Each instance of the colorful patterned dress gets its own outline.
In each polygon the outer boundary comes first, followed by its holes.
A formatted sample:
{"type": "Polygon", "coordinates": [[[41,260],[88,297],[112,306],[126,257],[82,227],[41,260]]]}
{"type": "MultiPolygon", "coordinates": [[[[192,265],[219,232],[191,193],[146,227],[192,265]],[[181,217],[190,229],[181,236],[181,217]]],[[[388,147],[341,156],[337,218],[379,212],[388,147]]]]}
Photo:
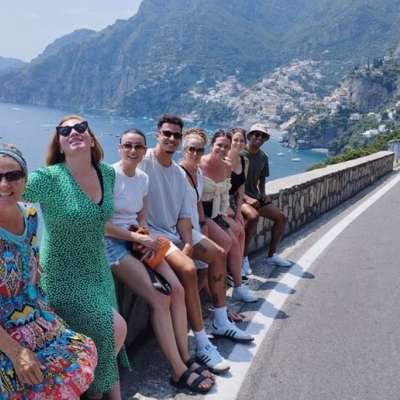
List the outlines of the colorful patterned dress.
{"type": "Polygon", "coordinates": [[[45,227],[41,243],[40,258],[42,270],[41,283],[51,306],[68,324],[71,328],[88,336],[94,340],[98,354],[98,361],[93,384],[89,389],[90,393],[104,393],[110,391],[119,378],[115,357],[115,349],[113,329],[112,307],[117,309],[113,277],[106,259],[104,239],[105,222],[113,215],[113,198],[112,194],[115,176],[113,167],[101,162],[98,167],[98,173],[102,180],[103,198],[99,205],[93,202],[81,188],[63,162],[52,166],[41,168],[31,173],[28,179],[24,195],[25,200],[40,203],[43,215],[45,227]]]}
{"type": "Polygon", "coordinates": [[[0,324],[12,338],[35,353],[39,361],[45,368],[43,372],[44,380],[41,384],[30,386],[22,384],[17,376],[12,363],[4,353],[0,352],[0,399],[15,400],[66,400],[77,399],[81,393],[87,390],[93,379],[97,359],[95,345],[90,339],[67,328],[65,324],[48,306],[46,297],[38,284],[39,271],[38,254],[36,246],[37,214],[35,209],[20,206],[21,210],[24,214],[25,222],[25,229],[23,235],[15,235],[0,227],[0,324]]]}

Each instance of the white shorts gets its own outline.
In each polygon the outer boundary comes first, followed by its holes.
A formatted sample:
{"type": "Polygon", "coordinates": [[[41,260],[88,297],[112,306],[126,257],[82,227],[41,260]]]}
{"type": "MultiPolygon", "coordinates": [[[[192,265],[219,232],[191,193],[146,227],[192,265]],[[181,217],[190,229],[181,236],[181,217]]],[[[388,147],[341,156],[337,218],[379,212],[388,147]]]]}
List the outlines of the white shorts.
{"type": "MultiPolygon", "coordinates": [[[[200,232],[196,230],[192,229],[192,245],[195,246],[201,241],[207,237],[200,232]]],[[[175,251],[179,250],[182,246],[181,242],[175,243],[171,241],[171,244],[169,249],[166,254],[166,258],[170,255],[175,251]]],[[[196,269],[204,269],[208,268],[208,264],[200,260],[194,260],[196,267],[196,269]]]]}

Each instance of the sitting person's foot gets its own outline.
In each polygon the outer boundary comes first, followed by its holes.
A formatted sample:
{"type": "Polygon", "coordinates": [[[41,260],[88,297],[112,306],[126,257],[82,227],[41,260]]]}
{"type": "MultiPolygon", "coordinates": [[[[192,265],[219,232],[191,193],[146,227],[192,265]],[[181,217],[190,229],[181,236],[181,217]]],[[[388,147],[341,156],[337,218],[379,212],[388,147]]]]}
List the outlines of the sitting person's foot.
{"type": "Polygon", "coordinates": [[[274,252],[272,256],[266,258],[266,260],[267,264],[282,267],[289,267],[293,264],[291,262],[286,260],[278,254],[274,252]]]}
{"type": "Polygon", "coordinates": [[[212,373],[217,374],[222,374],[228,371],[230,367],[228,363],[219,353],[216,347],[210,343],[202,348],[196,350],[196,356],[199,362],[207,367],[212,373]]]}
{"type": "Polygon", "coordinates": [[[179,378],[173,377],[170,378],[170,384],[175,387],[179,389],[184,389],[189,390],[194,393],[205,394],[209,392],[215,382],[211,379],[192,371],[189,367],[179,378]]]}
{"type": "Polygon", "coordinates": [[[251,269],[248,257],[247,256],[243,258],[241,266],[242,276],[244,276],[252,274],[252,269],[251,269]]]}
{"type": "Polygon", "coordinates": [[[228,309],[227,314],[229,321],[237,323],[239,322],[239,323],[244,321],[246,317],[245,316],[245,315],[234,311],[230,309],[228,309]]]}
{"type": "Polygon", "coordinates": [[[217,328],[215,320],[212,325],[211,332],[214,337],[225,338],[238,342],[244,342],[248,343],[254,340],[254,337],[246,333],[240,329],[233,323],[227,320],[223,326],[218,326],[217,328]]]}
{"type": "Polygon", "coordinates": [[[248,286],[242,284],[242,285],[233,289],[232,299],[236,301],[242,301],[240,302],[250,303],[257,302],[258,300],[254,293],[250,290],[248,286]]]}

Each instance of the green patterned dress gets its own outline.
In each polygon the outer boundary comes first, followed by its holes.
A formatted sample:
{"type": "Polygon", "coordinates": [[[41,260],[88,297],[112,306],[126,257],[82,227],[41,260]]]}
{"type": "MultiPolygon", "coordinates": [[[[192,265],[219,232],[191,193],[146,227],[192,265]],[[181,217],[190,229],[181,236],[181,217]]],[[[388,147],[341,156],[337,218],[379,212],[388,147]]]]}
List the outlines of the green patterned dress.
{"type": "Polygon", "coordinates": [[[116,307],[115,291],[111,270],[107,264],[103,239],[105,222],[113,215],[113,199],[112,194],[115,175],[112,167],[104,163],[99,163],[98,170],[103,180],[103,198],[100,204],[94,203],[82,190],[64,163],[41,168],[30,174],[24,195],[26,201],[40,203],[45,224],[41,245],[40,262],[43,270],[41,283],[48,296],[51,307],[76,331],[85,334],[94,340],[98,354],[98,363],[95,373],[95,379],[89,392],[109,392],[119,378],[115,358],[112,313],[112,307],[116,307]]]}

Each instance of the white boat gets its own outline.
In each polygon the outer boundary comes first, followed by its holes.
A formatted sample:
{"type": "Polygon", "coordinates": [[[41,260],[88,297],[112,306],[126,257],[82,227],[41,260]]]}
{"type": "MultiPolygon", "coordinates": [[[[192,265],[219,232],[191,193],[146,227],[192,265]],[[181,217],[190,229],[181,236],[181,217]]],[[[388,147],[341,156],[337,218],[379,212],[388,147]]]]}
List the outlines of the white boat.
{"type": "Polygon", "coordinates": [[[294,162],[300,162],[301,160],[301,158],[291,158],[291,161],[294,162]]]}
{"type": "Polygon", "coordinates": [[[285,155],[284,154],[283,152],[279,152],[278,154],[277,152],[277,156],[281,157],[285,155]]]}

